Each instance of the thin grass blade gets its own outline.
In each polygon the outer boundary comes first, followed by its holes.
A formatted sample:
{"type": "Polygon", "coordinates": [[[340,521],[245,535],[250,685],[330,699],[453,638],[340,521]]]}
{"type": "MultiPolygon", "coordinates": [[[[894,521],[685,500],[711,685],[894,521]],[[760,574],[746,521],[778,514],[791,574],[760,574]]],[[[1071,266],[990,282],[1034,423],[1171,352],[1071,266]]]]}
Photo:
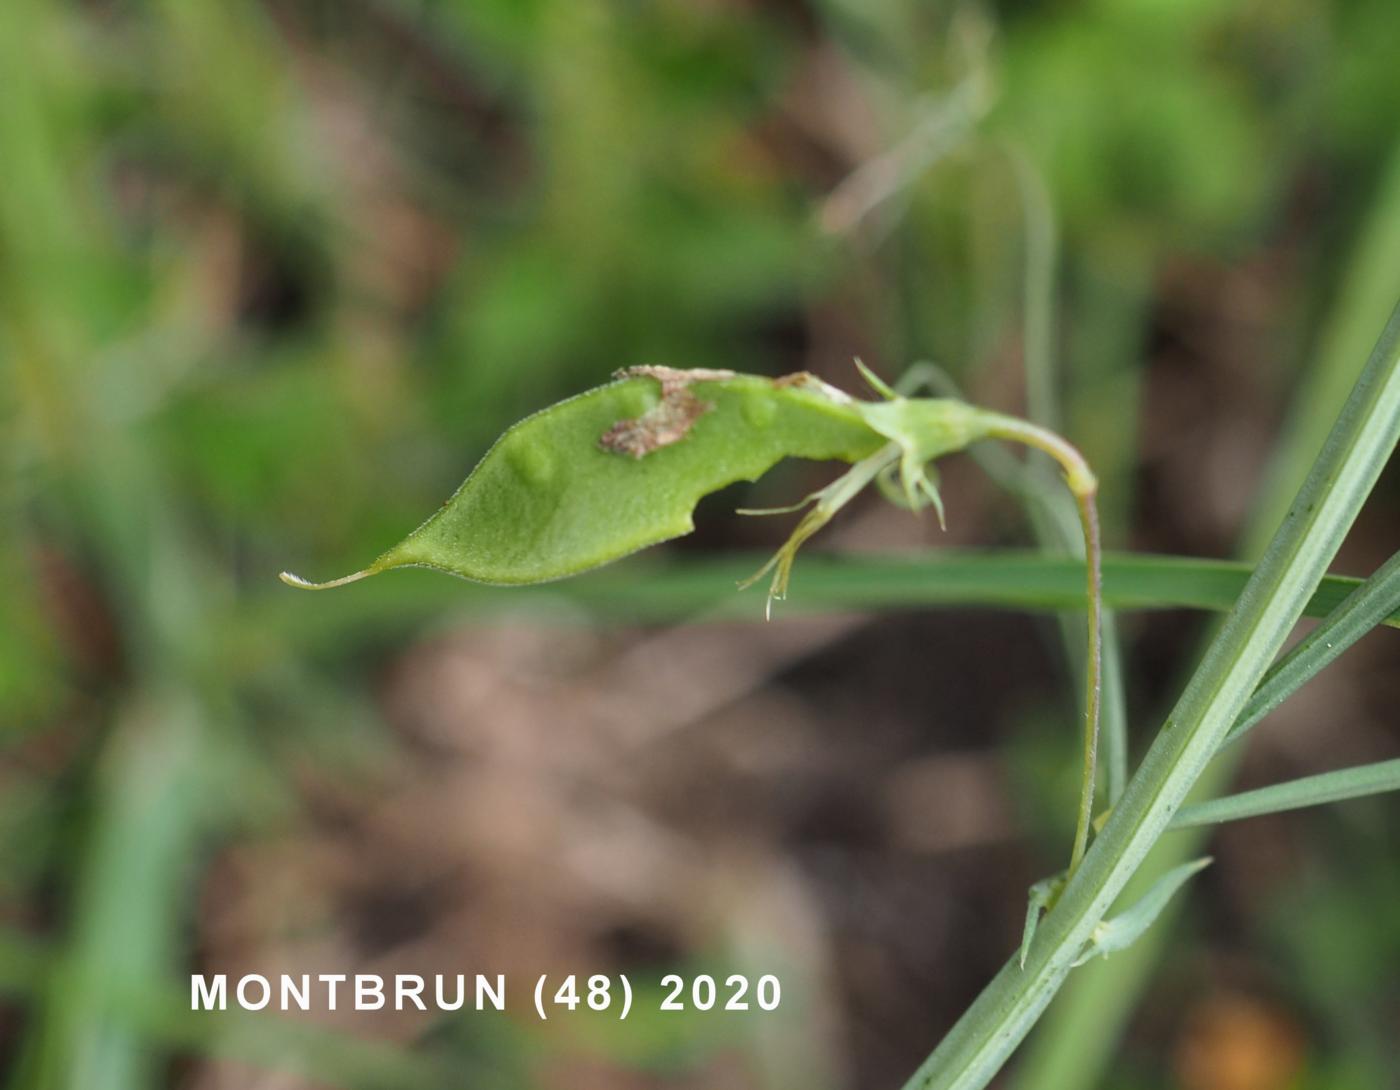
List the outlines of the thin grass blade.
{"type": "Polygon", "coordinates": [[[1182,807],[1170,823],[1170,828],[1177,829],[1209,825],[1400,790],[1400,758],[1319,774],[1182,807]]]}
{"type": "Polygon", "coordinates": [[[1271,664],[1325,572],[1400,437],[1400,309],[1396,308],[1304,483],[1240,598],[1216,633],[1204,657],[1084,861],[1055,906],[1042,921],[1022,968],[1014,955],[907,1083],[906,1090],[976,1090],[988,1084],[1056,993],[1093,932],[1200,777],[1271,664]]]}
{"type": "Polygon", "coordinates": [[[1368,579],[1359,586],[1307,637],[1270,669],[1226,738],[1224,746],[1237,740],[1370,630],[1386,621],[1400,606],[1400,552],[1397,552],[1368,579]]]}

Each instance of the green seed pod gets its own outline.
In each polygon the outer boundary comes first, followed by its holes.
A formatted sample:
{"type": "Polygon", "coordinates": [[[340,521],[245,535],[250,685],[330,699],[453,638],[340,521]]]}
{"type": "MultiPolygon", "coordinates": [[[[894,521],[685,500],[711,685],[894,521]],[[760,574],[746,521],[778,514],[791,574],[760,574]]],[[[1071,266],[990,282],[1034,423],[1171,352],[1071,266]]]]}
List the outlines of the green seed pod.
{"type": "Polygon", "coordinates": [[[876,450],[886,441],[863,422],[851,398],[805,375],[775,380],[723,371],[685,371],[649,366],[625,371],[618,380],[547,408],[516,424],[494,445],[447,503],[410,535],[360,573],[325,584],[309,584],[292,575],[283,577],[299,586],[331,586],[398,567],[419,565],[489,584],[538,584],[576,574],[693,530],[692,513],[700,498],[738,480],[755,480],[784,457],[854,462],[876,450]]]}

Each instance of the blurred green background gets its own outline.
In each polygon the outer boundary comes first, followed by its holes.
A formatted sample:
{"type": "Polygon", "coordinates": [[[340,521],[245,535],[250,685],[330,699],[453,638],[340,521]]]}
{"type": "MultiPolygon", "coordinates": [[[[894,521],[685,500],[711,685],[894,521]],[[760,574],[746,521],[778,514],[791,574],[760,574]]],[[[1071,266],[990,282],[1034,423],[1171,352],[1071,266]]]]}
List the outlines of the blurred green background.
{"type": "MultiPolygon", "coordinates": [[[[785,503],[824,480],[822,467],[795,466],[703,505],[696,537],[624,567],[625,603],[594,581],[513,597],[414,572],[311,598],[278,584],[281,567],[324,578],[358,568],[436,508],[500,431],[522,415],[642,361],[780,374],[804,368],[854,390],[853,354],[891,379],[913,360],[937,360],[978,401],[1057,419],[1101,471],[1109,547],[1248,557],[1308,463],[1400,290],[1400,7],[1392,0],[1102,0],[965,4],[880,0],[3,0],[0,4],[0,354],[5,444],[0,572],[0,1073],[12,1088],[265,1087],[882,1087],[898,1085],[1016,943],[1026,885],[1059,866],[1073,792],[1072,681],[1052,624],[1010,612],[794,613],[764,627],[758,597],[740,620],[682,616],[664,600],[665,579],[716,550],[772,548],[786,526],[731,517],[735,505],[785,503]],[[515,993],[508,1014],[191,1014],[189,972],[507,972],[515,993]],[[778,1015],[675,1014],[535,1020],[519,986],[541,972],[622,973],[653,984],[666,971],[781,975],[785,1001],[778,1015]]],[[[1136,973],[1105,967],[1087,1025],[1046,1027],[1008,1086],[1278,1090],[1396,1086],[1400,945],[1396,808],[1384,800],[1245,823],[1214,838],[1215,866],[1136,973]]],[[[1394,754],[1395,633],[1375,633],[1254,736],[1239,777],[1257,783],[1394,754]]],[[[826,537],[845,551],[1026,543],[1025,518],[971,465],[949,469],[950,532],[869,503],[826,537]]],[[[1120,618],[1130,724],[1139,747],[1189,666],[1203,619],[1172,613],[1120,618]]],[[[1391,471],[1347,547],[1342,567],[1364,575],[1400,541],[1400,483],[1391,471]]]]}

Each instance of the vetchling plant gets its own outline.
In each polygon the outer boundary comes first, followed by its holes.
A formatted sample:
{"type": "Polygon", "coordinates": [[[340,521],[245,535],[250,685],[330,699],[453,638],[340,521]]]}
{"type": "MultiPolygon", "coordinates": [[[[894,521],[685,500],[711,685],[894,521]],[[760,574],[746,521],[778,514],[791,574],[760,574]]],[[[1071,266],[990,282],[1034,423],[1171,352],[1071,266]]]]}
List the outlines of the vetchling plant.
{"type": "Polygon", "coordinates": [[[984,439],[1003,439],[1041,450],[1058,463],[1079,510],[1084,536],[1088,609],[1083,773],[1074,843],[1067,872],[1032,887],[1022,945],[906,1084],[906,1090],[978,1090],[990,1081],[1076,966],[1126,947],[1148,928],[1177,890],[1210,861],[1196,860],[1166,873],[1133,905],[1110,919],[1107,914],[1153,845],[1170,830],[1400,788],[1400,761],[1387,761],[1192,805],[1185,801],[1208,761],[1400,605],[1400,557],[1393,558],[1329,614],[1313,634],[1270,668],[1400,437],[1400,312],[1397,308],[1293,505],[1172,712],[1112,809],[1093,820],[1100,669],[1100,558],[1094,475],[1070,443],[1043,428],[955,400],[905,397],[861,368],[882,399],[859,401],[805,373],[773,379],[722,372],[643,367],[622,371],[615,381],[533,415],[506,432],[442,509],[368,567],[345,578],[317,584],[283,572],[287,583],[312,590],[338,586],[397,567],[421,565],[489,584],[528,584],[567,577],[692,530],[692,511],[701,497],[735,481],[755,479],[785,457],[843,461],[852,467],[835,481],[784,512],[810,507],[786,543],[752,581],[772,570],[768,601],[784,597],[796,549],[872,482],[899,504],[943,512],[933,461],[984,439]]]}
{"type": "MultiPolygon", "coordinates": [[[[847,462],[850,470],[793,506],[745,514],[783,514],[810,507],[784,545],[744,587],[772,571],[768,603],[785,598],[797,549],[872,482],[893,501],[915,511],[932,506],[942,524],[944,513],[934,461],[984,439],[1002,439],[1040,450],[1058,462],[1080,514],[1087,560],[1088,641],[1084,709],[1084,757],[1076,829],[1068,873],[1072,873],[1086,850],[1093,813],[1100,685],[1101,554],[1095,497],[1098,481],[1079,452],[1057,434],[1027,422],[948,398],[906,398],[855,361],[881,401],[860,401],[805,372],[773,379],[721,370],[685,370],[643,365],[618,372],[614,381],[538,412],[506,431],[441,510],[367,568],[340,579],[315,584],[285,572],[282,580],[303,589],[327,589],[401,566],[426,567],[487,584],[533,584],[567,577],[693,531],[692,512],[702,497],[740,480],[754,481],[784,457],[847,462]]],[[[1033,904],[1052,904],[1061,881],[1037,885],[1033,904]]]]}

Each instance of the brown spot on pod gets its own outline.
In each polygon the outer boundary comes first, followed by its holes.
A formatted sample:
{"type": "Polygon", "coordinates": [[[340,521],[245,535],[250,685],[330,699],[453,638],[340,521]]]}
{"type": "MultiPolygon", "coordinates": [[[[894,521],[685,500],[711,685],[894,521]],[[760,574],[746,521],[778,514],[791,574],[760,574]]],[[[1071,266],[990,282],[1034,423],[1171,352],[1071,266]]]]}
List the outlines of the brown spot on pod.
{"type": "Polygon", "coordinates": [[[656,365],[644,365],[624,369],[616,373],[615,378],[649,377],[660,383],[661,395],[657,403],[638,417],[617,422],[600,437],[599,445],[603,450],[639,459],[654,451],[677,442],[684,438],[699,418],[714,408],[714,404],[697,396],[689,387],[693,382],[718,381],[736,377],[733,371],[705,369],[684,370],[656,365]]]}

